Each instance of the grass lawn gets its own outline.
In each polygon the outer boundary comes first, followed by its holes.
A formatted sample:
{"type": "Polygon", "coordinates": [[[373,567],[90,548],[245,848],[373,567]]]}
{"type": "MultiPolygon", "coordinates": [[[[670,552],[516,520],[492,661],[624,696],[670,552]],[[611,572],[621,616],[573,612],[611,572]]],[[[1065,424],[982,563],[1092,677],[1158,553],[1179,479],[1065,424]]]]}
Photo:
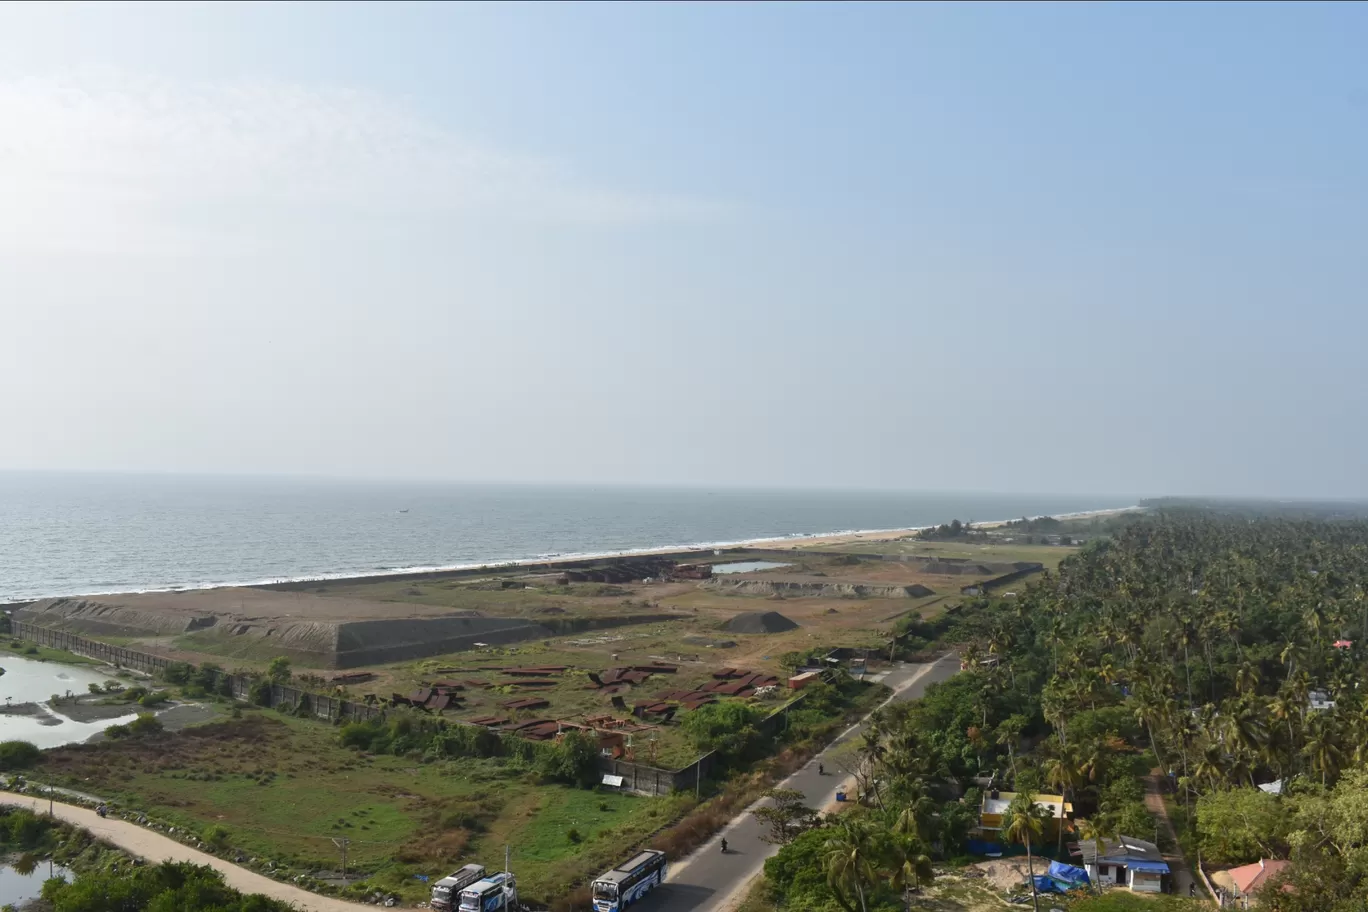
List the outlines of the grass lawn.
{"type": "Polygon", "coordinates": [[[529,771],[504,760],[469,760],[428,763],[387,755],[367,756],[339,746],[334,728],[260,710],[238,720],[202,726],[153,740],[69,746],[46,752],[42,772],[67,785],[113,799],[119,805],[201,833],[214,824],[227,828],[231,845],[249,855],[287,863],[303,871],[334,871],[338,864],[332,837],[347,836],[351,868],[372,874],[376,883],[418,900],[427,890],[413,875],[439,877],[470,861],[501,867],[504,845],[510,845],[521,888],[531,898],[550,898],[606,868],[681,810],[685,799],[655,799],[537,784],[529,771]]]}

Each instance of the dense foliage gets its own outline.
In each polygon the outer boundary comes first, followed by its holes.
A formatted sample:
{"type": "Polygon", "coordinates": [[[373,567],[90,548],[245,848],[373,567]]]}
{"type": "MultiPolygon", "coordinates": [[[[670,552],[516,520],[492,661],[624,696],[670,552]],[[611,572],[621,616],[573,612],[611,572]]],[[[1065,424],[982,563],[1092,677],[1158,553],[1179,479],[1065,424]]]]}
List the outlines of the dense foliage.
{"type": "Polygon", "coordinates": [[[1192,837],[1210,862],[1236,864],[1267,857],[1291,857],[1294,883],[1313,876],[1317,886],[1277,895],[1278,910],[1365,908],[1368,888],[1358,872],[1368,869],[1368,836],[1346,822],[1368,818],[1368,677],[1368,522],[1178,509],[1119,526],[1111,540],[1094,543],[1012,599],[975,599],[933,622],[906,621],[900,635],[915,647],[934,641],[959,645],[968,671],[919,702],[891,709],[872,760],[892,782],[992,776],[1006,785],[1063,791],[1088,819],[1088,838],[1119,833],[1153,839],[1155,831],[1142,803],[1141,778],[1154,766],[1197,821],[1192,837]],[[1282,798],[1259,791],[1254,786],[1279,780],[1287,785],[1282,798]]]}
{"type": "Polygon", "coordinates": [[[396,712],[385,723],[377,720],[349,723],[341,727],[339,737],[344,746],[375,753],[405,754],[414,753],[429,761],[470,757],[506,757],[529,765],[546,781],[591,788],[599,782],[597,742],[592,735],[576,730],[567,731],[555,741],[537,742],[471,725],[437,723],[396,712]]]}

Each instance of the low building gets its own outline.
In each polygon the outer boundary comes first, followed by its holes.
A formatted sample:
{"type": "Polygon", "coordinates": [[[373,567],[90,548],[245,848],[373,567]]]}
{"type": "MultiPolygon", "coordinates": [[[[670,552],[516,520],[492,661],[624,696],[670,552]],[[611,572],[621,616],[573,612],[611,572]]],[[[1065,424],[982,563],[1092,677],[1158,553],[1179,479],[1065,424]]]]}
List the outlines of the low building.
{"type": "MultiPolygon", "coordinates": [[[[990,842],[1004,842],[1001,832],[1005,816],[1012,801],[1018,793],[994,790],[985,793],[981,804],[980,823],[975,835],[979,839],[990,842]]],[[[1058,840],[1061,826],[1067,833],[1074,807],[1060,795],[1041,794],[1036,796],[1036,806],[1045,816],[1042,843],[1053,844],[1058,840]]]]}
{"type": "Polygon", "coordinates": [[[1154,843],[1123,835],[1113,839],[1101,840],[1100,850],[1097,840],[1082,840],[1080,846],[1085,869],[1092,881],[1100,886],[1123,886],[1135,892],[1152,893],[1163,892],[1163,878],[1171,872],[1159,849],[1154,843]]]}
{"type": "Polygon", "coordinates": [[[1215,872],[1211,876],[1212,883],[1225,892],[1226,896],[1236,901],[1241,908],[1248,908],[1255,900],[1256,894],[1265,887],[1268,882],[1288,867],[1290,862],[1282,860],[1261,859],[1256,863],[1215,872]]]}

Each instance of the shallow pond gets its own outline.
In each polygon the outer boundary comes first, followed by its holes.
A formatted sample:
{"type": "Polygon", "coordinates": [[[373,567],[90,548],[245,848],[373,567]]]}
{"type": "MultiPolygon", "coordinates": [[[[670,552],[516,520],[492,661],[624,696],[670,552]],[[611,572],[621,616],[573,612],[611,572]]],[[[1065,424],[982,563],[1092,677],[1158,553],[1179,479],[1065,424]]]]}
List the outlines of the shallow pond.
{"type": "Polygon", "coordinates": [[[75,722],[57,713],[45,705],[54,694],[64,695],[69,691],[74,694],[87,693],[89,683],[103,684],[112,677],[96,667],[76,666],[40,661],[11,652],[0,652],[0,665],[5,673],[0,678],[0,740],[27,740],[44,749],[81,741],[113,724],[130,722],[137,717],[135,712],[123,717],[86,723],[75,722]],[[26,714],[7,710],[22,704],[38,704],[33,712],[26,714]]]}
{"type": "Polygon", "coordinates": [[[760,560],[756,560],[713,565],[713,574],[732,574],[764,571],[792,566],[788,563],[760,560]]]}
{"type": "Polygon", "coordinates": [[[46,861],[39,861],[34,869],[28,874],[21,874],[10,865],[0,866],[0,904],[17,904],[39,897],[44,883],[50,877],[61,876],[69,881],[73,879],[70,871],[59,865],[51,865],[46,861]]]}

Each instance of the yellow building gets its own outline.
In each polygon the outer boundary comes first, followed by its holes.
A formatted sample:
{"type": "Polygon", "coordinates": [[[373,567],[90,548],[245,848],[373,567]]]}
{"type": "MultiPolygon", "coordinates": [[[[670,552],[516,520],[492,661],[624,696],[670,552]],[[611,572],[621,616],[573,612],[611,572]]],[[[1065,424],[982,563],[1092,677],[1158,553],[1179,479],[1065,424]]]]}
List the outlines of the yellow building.
{"type": "MultiPolygon", "coordinates": [[[[982,840],[1005,842],[1001,834],[1003,820],[1012,801],[1018,793],[993,790],[985,793],[981,804],[980,823],[976,836],[982,840]]],[[[1035,803],[1044,818],[1042,842],[1055,842],[1059,837],[1061,826],[1067,834],[1071,826],[1073,806],[1060,795],[1038,794],[1035,803]]]]}

